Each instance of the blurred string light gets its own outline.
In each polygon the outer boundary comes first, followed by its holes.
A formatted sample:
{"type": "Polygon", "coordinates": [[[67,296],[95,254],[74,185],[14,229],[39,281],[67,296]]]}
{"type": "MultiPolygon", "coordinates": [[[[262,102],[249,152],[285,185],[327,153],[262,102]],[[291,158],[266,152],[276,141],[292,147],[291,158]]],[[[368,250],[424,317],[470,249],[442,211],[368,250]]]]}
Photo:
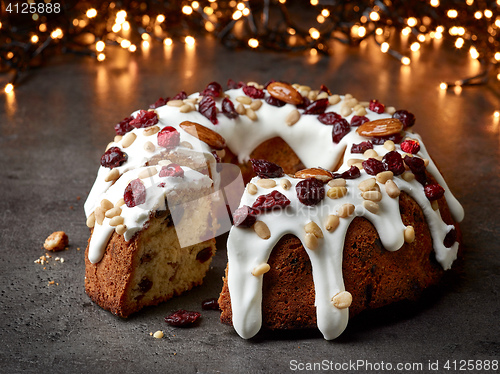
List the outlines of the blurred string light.
{"type": "Polygon", "coordinates": [[[443,39],[450,39],[456,50],[481,63],[483,71],[477,76],[454,82],[444,82],[440,87],[445,89],[485,83],[492,77],[497,84],[500,76],[500,0],[423,0],[416,2],[406,2],[395,0],[354,0],[350,1],[316,0],[303,1],[275,0],[254,1],[246,0],[229,0],[169,1],[165,0],[134,2],[88,0],[84,2],[69,0],[63,2],[44,0],[45,4],[58,2],[61,6],[59,13],[21,14],[3,12],[0,19],[0,73],[13,74],[4,91],[12,92],[20,73],[44,63],[56,52],[91,56],[100,62],[111,56],[112,48],[121,47],[133,54],[142,45],[142,52],[154,43],[162,43],[168,48],[177,41],[194,48],[197,38],[208,33],[213,35],[227,47],[288,52],[301,52],[311,55],[331,55],[332,44],[338,42],[356,47],[363,41],[373,37],[382,52],[396,59],[403,65],[411,65],[414,52],[431,53],[437,49],[428,46],[443,39]]]}

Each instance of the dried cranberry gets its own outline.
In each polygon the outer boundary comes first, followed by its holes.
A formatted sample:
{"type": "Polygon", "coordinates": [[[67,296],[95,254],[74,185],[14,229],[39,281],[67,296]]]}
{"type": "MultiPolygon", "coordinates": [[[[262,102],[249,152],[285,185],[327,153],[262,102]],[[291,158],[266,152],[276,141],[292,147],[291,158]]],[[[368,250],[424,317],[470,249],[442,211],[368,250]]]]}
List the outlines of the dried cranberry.
{"type": "Polygon", "coordinates": [[[266,160],[250,159],[253,170],[259,177],[264,178],[273,178],[282,177],[284,174],[283,169],[278,165],[273,163],[266,160]]]}
{"type": "Polygon", "coordinates": [[[332,95],[332,93],[326,86],[322,84],[320,87],[320,91],[319,89],[320,92],[325,92],[329,95],[332,95]]]}
{"type": "Polygon", "coordinates": [[[236,111],[233,103],[230,99],[226,97],[222,102],[222,113],[227,117],[231,119],[237,118],[239,115],[236,111]]]}
{"type": "Polygon", "coordinates": [[[304,180],[297,183],[296,187],[296,191],[299,201],[305,205],[310,206],[316,205],[324,199],[325,193],[324,187],[322,182],[315,178],[309,178],[304,180]]]}
{"type": "Polygon", "coordinates": [[[211,259],[213,255],[213,253],[211,247],[206,247],[199,251],[196,256],[196,260],[200,262],[200,263],[204,263],[211,259]]]}
{"type": "Polygon", "coordinates": [[[414,174],[421,173],[425,173],[425,164],[424,160],[418,157],[411,157],[407,155],[404,157],[404,161],[406,164],[414,174]]]}
{"type": "Polygon", "coordinates": [[[342,138],[348,134],[350,132],[351,128],[348,122],[343,118],[334,123],[333,125],[332,132],[332,138],[333,142],[338,143],[340,142],[342,138]]]}
{"type": "Polygon", "coordinates": [[[431,201],[437,200],[443,196],[445,191],[443,187],[442,187],[437,183],[431,183],[433,184],[429,184],[424,187],[424,191],[427,198],[431,201]]]}
{"type": "Polygon", "coordinates": [[[247,228],[252,226],[256,221],[256,217],[257,211],[252,208],[248,206],[244,205],[236,210],[232,215],[233,220],[233,224],[237,227],[245,227],[247,228]]]}
{"type": "Polygon", "coordinates": [[[138,178],[133,180],[129,183],[125,189],[124,194],[124,200],[127,207],[131,208],[144,203],[146,200],[146,189],[141,179],[138,178]]]}
{"type": "Polygon", "coordinates": [[[405,166],[402,158],[399,152],[395,151],[390,151],[383,156],[382,162],[386,170],[391,171],[392,171],[395,176],[402,174],[405,170],[405,166]]]}
{"type": "Polygon", "coordinates": [[[351,153],[363,153],[367,150],[369,149],[373,149],[373,144],[369,141],[365,141],[358,144],[353,144],[351,148],[351,153]]]}
{"type": "Polygon", "coordinates": [[[311,101],[308,97],[304,97],[303,95],[302,99],[303,99],[302,103],[296,105],[297,108],[300,109],[304,109],[308,107],[311,103],[311,101]]]}
{"type": "Polygon", "coordinates": [[[320,114],[324,113],[329,103],[328,99],[324,98],[326,99],[320,99],[313,102],[305,108],[303,114],[320,114]]]}
{"type": "Polygon", "coordinates": [[[402,133],[399,133],[395,134],[383,137],[373,137],[370,139],[374,145],[382,145],[387,141],[389,140],[394,142],[395,144],[399,144],[401,141],[403,137],[403,135],[402,133]]]}
{"type": "Polygon", "coordinates": [[[264,88],[267,89],[268,85],[277,81],[275,79],[271,79],[269,80],[265,83],[264,88]]]}
{"type": "Polygon", "coordinates": [[[107,167],[111,169],[115,168],[120,166],[127,161],[128,155],[119,148],[117,147],[110,147],[102,156],[100,162],[103,167],[107,167]]]}
{"type": "Polygon", "coordinates": [[[447,233],[444,239],[443,243],[446,248],[450,248],[456,241],[457,237],[457,233],[455,228],[453,228],[447,233]]]}
{"type": "Polygon", "coordinates": [[[205,310],[220,310],[220,309],[217,298],[213,298],[205,300],[204,300],[201,305],[202,309],[205,310]]]}
{"type": "Polygon", "coordinates": [[[243,92],[248,96],[254,99],[261,99],[265,97],[265,95],[264,91],[253,86],[248,86],[248,85],[243,87],[243,92]]]}
{"type": "Polygon", "coordinates": [[[184,91],[182,91],[180,92],[174,96],[171,100],[184,100],[188,98],[188,96],[186,92],[184,91]]]}
{"type": "Polygon", "coordinates": [[[223,92],[222,87],[219,83],[215,82],[210,82],[212,83],[209,83],[201,94],[202,96],[206,96],[219,97],[221,96],[223,92]]]}
{"type": "Polygon", "coordinates": [[[227,85],[228,89],[238,89],[245,86],[245,83],[241,81],[239,82],[237,82],[232,79],[228,79],[227,85]]]}
{"type": "Polygon", "coordinates": [[[162,188],[164,188],[166,185],[166,183],[162,182],[163,183],[159,183],[157,186],[157,187],[162,188]]]}
{"type": "Polygon", "coordinates": [[[151,109],[155,109],[162,106],[166,105],[170,98],[164,98],[160,97],[155,103],[150,105],[149,108],[151,109]]]}
{"type": "Polygon", "coordinates": [[[322,123],[326,125],[333,125],[338,121],[342,119],[342,116],[339,114],[335,112],[327,112],[323,113],[318,116],[318,120],[322,123]]]}
{"type": "Polygon", "coordinates": [[[159,177],[183,177],[184,175],[184,171],[179,164],[172,163],[166,166],[163,166],[159,173],[159,177]]]}
{"type": "Polygon", "coordinates": [[[216,163],[220,163],[221,162],[221,158],[220,157],[216,151],[213,151],[211,152],[214,157],[216,161],[216,163]]]}
{"type": "Polygon", "coordinates": [[[199,106],[199,112],[211,121],[214,125],[218,124],[217,113],[216,104],[214,98],[211,96],[204,96],[202,100],[200,101],[199,106]]]}
{"type": "Polygon", "coordinates": [[[270,105],[278,107],[281,107],[287,104],[283,101],[272,96],[269,96],[265,98],[265,102],[269,104],[270,105]]]}
{"type": "Polygon", "coordinates": [[[157,137],[158,145],[167,149],[171,149],[179,145],[180,141],[180,134],[174,127],[168,126],[164,128],[159,132],[158,131],[157,137]]]}
{"type": "Polygon", "coordinates": [[[290,204],[290,200],[284,195],[280,192],[274,189],[272,192],[266,195],[262,195],[257,198],[252,207],[254,209],[259,213],[271,210],[277,208],[284,208],[290,204]]]}
{"type": "Polygon", "coordinates": [[[369,104],[369,110],[370,110],[376,113],[380,114],[384,113],[385,109],[385,106],[377,100],[371,100],[369,104]]]}
{"type": "Polygon", "coordinates": [[[359,116],[355,115],[351,118],[351,122],[350,125],[353,126],[359,126],[366,122],[369,122],[369,119],[365,116],[359,116]]]}
{"type": "Polygon", "coordinates": [[[404,141],[400,144],[402,151],[409,153],[414,154],[418,153],[420,150],[420,145],[418,141],[412,139],[408,139],[404,141]]]}
{"type": "Polygon", "coordinates": [[[397,110],[392,116],[392,118],[398,119],[402,122],[404,127],[403,129],[407,129],[415,124],[415,118],[414,114],[411,113],[406,110],[397,110]]]}
{"type": "Polygon", "coordinates": [[[200,312],[188,311],[181,309],[171,314],[165,318],[165,322],[172,326],[179,327],[186,327],[194,325],[198,321],[201,316],[200,312]]]}
{"type": "Polygon", "coordinates": [[[360,177],[361,174],[359,169],[355,166],[353,165],[347,170],[342,173],[332,173],[332,177],[335,179],[341,178],[346,179],[355,179],[359,177],[360,177]]]}
{"type": "Polygon", "coordinates": [[[130,131],[134,129],[134,126],[130,125],[130,120],[131,122],[134,118],[132,117],[126,117],[121,121],[117,124],[116,124],[114,128],[117,135],[124,135],[130,131]]]}
{"type": "Polygon", "coordinates": [[[382,162],[374,158],[370,158],[362,162],[363,167],[366,172],[371,175],[376,175],[381,172],[386,171],[382,162]]]}
{"type": "Polygon", "coordinates": [[[158,118],[157,114],[153,111],[140,110],[138,114],[136,116],[131,122],[130,120],[130,125],[131,125],[137,128],[144,128],[152,126],[158,123],[158,118]]]}

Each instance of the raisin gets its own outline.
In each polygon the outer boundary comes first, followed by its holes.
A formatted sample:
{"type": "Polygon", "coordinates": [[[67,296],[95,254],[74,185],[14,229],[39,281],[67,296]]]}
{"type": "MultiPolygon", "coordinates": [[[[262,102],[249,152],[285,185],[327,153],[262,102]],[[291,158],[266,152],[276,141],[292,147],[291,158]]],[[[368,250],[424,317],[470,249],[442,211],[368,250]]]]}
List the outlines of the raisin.
{"type": "Polygon", "coordinates": [[[273,163],[266,160],[256,159],[250,159],[253,170],[259,177],[264,178],[273,178],[282,177],[284,174],[283,169],[278,165],[273,163]]]}
{"type": "Polygon", "coordinates": [[[157,137],[158,145],[165,148],[170,150],[171,149],[179,145],[180,141],[180,134],[174,127],[170,126],[167,126],[164,128],[159,132],[158,131],[157,137]]]}
{"type": "Polygon", "coordinates": [[[140,110],[139,112],[133,120],[131,120],[129,124],[137,128],[144,128],[152,126],[158,123],[158,118],[157,114],[153,111],[140,110]]]}
{"type": "Polygon", "coordinates": [[[287,104],[283,101],[272,96],[269,96],[265,98],[265,102],[269,104],[270,105],[278,107],[281,107],[287,104]]]}
{"type": "Polygon", "coordinates": [[[334,123],[333,125],[332,132],[332,138],[333,142],[338,143],[342,140],[341,139],[349,133],[351,128],[348,122],[343,118],[334,123]]]}
{"type": "Polygon", "coordinates": [[[139,283],[138,285],[139,289],[140,292],[145,293],[149,291],[152,287],[153,283],[149,278],[145,277],[143,277],[139,283]]]}
{"type": "Polygon", "coordinates": [[[230,99],[226,97],[222,102],[222,113],[227,117],[231,119],[237,118],[239,115],[236,111],[233,103],[230,99]]]}
{"type": "Polygon", "coordinates": [[[322,182],[315,178],[309,178],[304,180],[297,183],[296,187],[296,191],[299,201],[305,205],[310,206],[316,205],[324,199],[325,193],[324,187],[322,182]]]}
{"type": "Polygon", "coordinates": [[[160,97],[154,104],[150,104],[149,107],[151,109],[155,109],[162,106],[166,105],[170,98],[164,98],[160,97]]]}
{"type": "Polygon", "coordinates": [[[326,99],[320,99],[313,102],[306,107],[303,113],[304,114],[320,114],[324,113],[329,104],[328,99],[324,98],[326,99]]]}
{"type": "Polygon", "coordinates": [[[418,141],[412,139],[408,139],[404,141],[400,144],[402,151],[409,153],[414,154],[418,153],[420,150],[420,145],[418,141]]]}
{"type": "Polygon", "coordinates": [[[335,179],[341,178],[346,179],[355,179],[359,177],[360,177],[361,174],[359,169],[355,166],[353,165],[347,170],[342,173],[332,173],[332,177],[335,179]]]}
{"type": "Polygon", "coordinates": [[[129,183],[125,189],[124,194],[124,200],[127,207],[131,208],[144,203],[146,200],[146,189],[141,179],[138,178],[133,180],[129,183]]]}
{"type": "Polygon", "coordinates": [[[457,233],[455,228],[453,228],[447,233],[444,239],[443,243],[446,248],[450,248],[456,241],[457,237],[457,233]]]}
{"type": "Polygon", "coordinates": [[[365,152],[365,151],[369,149],[373,149],[373,144],[369,141],[365,141],[357,144],[353,144],[351,148],[351,153],[359,153],[361,154],[365,152]]]}
{"type": "Polygon", "coordinates": [[[130,120],[131,122],[134,118],[130,116],[125,118],[117,124],[114,126],[115,132],[117,135],[121,135],[122,136],[134,129],[134,126],[130,125],[130,120]]]}
{"type": "Polygon", "coordinates": [[[358,116],[356,115],[351,118],[351,122],[350,125],[355,127],[358,126],[359,126],[366,122],[369,122],[369,119],[365,116],[358,116]]]}
{"type": "Polygon", "coordinates": [[[204,300],[201,305],[202,309],[205,310],[215,310],[219,311],[220,309],[217,298],[212,298],[210,299],[204,300]]]}
{"type": "Polygon", "coordinates": [[[248,86],[248,85],[243,87],[243,92],[248,96],[254,99],[261,99],[265,97],[265,95],[264,91],[253,86],[248,86]]]}
{"type": "Polygon", "coordinates": [[[394,142],[395,144],[399,144],[401,141],[403,137],[403,135],[402,133],[399,133],[395,134],[383,137],[373,137],[370,139],[374,145],[383,145],[386,141],[390,140],[394,142]]]}
{"type": "Polygon", "coordinates": [[[380,114],[384,113],[385,109],[385,106],[377,100],[371,100],[369,104],[369,110],[370,110],[376,113],[380,114]]]}
{"type": "Polygon", "coordinates": [[[217,113],[216,104],[214,98],[211,96],[204,96],[202,100],[200,101],[199,106],[199,112],[211,121],[214,125],[218,124],[217,113]]]}
{"type": "Polygon", "coordinates": [[[239,82],[237,82],[232,79],[228,79],[227,85],[228,89],[238,89],[245,86],[245,83],[241,81],[239,82]]]}
{"type": "Polygon", "coordinates": [[[118,147],[110,147],[102,156],[100,162],[103,167],[107,167],[111,169],[115,168],[120,166],[127,161],[128,155],[124,152],[118,147]]]}
{"type": "Polygon", "coordinates": [[[415,124],[415,118],[414,114],[411,113],[406,110],[397,110],[392,116],[392,118],[398,119],[402,122],[404,127],[403,129],[405,130],[415,124]]]}
{"type": "Polygon", "coordinates": [[[437,183],[431,183],[433,184],[429,184],[424,187],[424,191],[427,198],[431,201],[433,201],[443,197],[445,191],[444,188],[437,183]]]}
{"type": "Polygon", "coordinates": [[[425,171],[425,163],[421,158],[417,157],[411,157],[407,155],[403,158],[405,163],[410,169],[415,176],[416,180],[419,182],[423,185],[425,185],[427,181],[427,177],[425,171]]]}
{"type": "Polygon", "coordinates": [[[206,247],[199,252],[198,253],[195,259],[201,263],[203,263],[209,260],[212,256],[212,250],[210,247],[206,247]]]}
{"type": "Polygon", "coordinates": [[[209,83],[201,94],[201,96],[206,96],[219,97],[221,96],[223,92],[222,87],[219,83],[215,82],[210,82],[212,83],[209,83]]]}
{"type": "Polygon", "coordinates": [[[274,189],[272,192],[266,195],[262,195],[257,198],[252,207],[257,213],[260,213],[278,208],[284,208],[291,203],[289,199],[284,195],[280,192],[274,189]]]}
{"type": "Polygon", "coordinates": [[[338,121],[342,119],[342,116],[339,114],[335,112],[327,112],[323,113],[318,116],[318,120],[322,123],[326,125],[333,125],[338,121]]]}
{"type": "Polygon", "coordinates": [[[252,226],[256,221],[256,215],[257,211],[252,208],[248,206],[244,205],[236,210],[232,215],[233,220],[233,224],[237,227],[243,227],[247,228],[252,226]]]}
{"type": "Polygon", "coordinates": [[[201,315],[200,312],[188,311],[181,309],[165,317],[165,322],[172,326],[179,327],[185,327],[192,326],[200,319],[201,315]]]}
{"type": "Polygon", "coordinates": [[[177,164],[172,163],[166,166],[163,166],[159,173],[159,177],[183,177],[184,175],[184,171],[181,167],[181,166],[177,164]]]}
{"type": "Polygon", "coordinates": [[[390,151],[383,156],[382,162],[386,170],[391,171],[392,171],[395,176],[402,174],[405,170],[405,168],[403,160],[400,154],[396,151],[390,151]]]}
{"type": "Polygon", "coordinates": [[[310,105],[311,104],[311,100],[307,97],[304,97],[303,95],[302,99],[303,99],[302,103],[296,105],[297,108],[300,109],[304,109],[310,105]]]}
{"type": "Polygon", "coordinates": [[[370,158],[362,162],[363,167],[366,172],[371,175],[376,175],[381,172],[386,171],[382,162],[374,158],[370,158]]]}
{"type": "Polygon", "coordinates": [[[182,91],[180,92],[174,96],[171,100],[184,100],[188,98],[187,93],[184,91],[182,91]]]}

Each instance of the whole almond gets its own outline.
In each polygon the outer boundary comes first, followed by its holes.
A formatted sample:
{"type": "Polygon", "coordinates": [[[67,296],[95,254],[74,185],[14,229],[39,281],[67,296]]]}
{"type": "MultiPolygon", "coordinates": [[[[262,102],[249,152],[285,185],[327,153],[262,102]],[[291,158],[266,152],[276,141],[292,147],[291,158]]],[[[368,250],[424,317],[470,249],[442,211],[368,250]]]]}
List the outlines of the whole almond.
{"type": "Polygon", "coordinates": [[[400,132],[403,128],[403,124],[398,119],[390,118],[380,119],[372,121],[366,122],[360,126],[359,126],[357,130],[358,134],[367,137],[383,137],[396,134],[400,132]]]}
{"type": "Polygon", "coordinates": [[[212,149],[221,150],[226,147],[225,139],[221,135],[210,129],[200,124],[193,122],[185,121],[180,124],[181,128],[188,133],[209,145],[212,149]]]}
{"type": "Polygon", "coordinates": [[[310,168],[308,169],[304,169],[296,172],[294,176],[296,178],[306,179],[309,178],[315,178],[324,182],[327,182],[333,179],[333,178],[330,172],[326,170],[318,168],[310,168]]]}
{"type": "Polygon", "coordinates": [[[297,105],[303,103],[303,98],[299,92],[295,88],[289,84],[280,82],[272,82],[267,86],[267,90],[270,95],[275,98],[290,104],[297,105]]]}

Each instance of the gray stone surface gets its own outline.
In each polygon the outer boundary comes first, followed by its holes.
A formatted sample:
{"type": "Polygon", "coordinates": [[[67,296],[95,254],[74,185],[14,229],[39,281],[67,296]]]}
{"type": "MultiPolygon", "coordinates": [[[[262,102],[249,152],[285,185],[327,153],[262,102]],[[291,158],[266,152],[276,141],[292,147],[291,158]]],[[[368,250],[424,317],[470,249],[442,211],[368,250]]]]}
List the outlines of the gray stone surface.
{"type": "MultiPolygon", "coordinates": [[[[346,363],[361,360],[371,363],[422,363],[426,373],[430,362],[439,362],[441,373],[446,360],[500,359],[499,298],[499,122],[492,115],[499,107],[498,85],[465,88],[460,94],[438,90],[439,82],[478,73],[477,62],[435,46],[424,46],[409,67],[401,66],[370,43],[358,49],[337,45],[331,58],[227,50],[211,39],[199,40],[194,50],[176,42],[170,51],[157,44],[146,53],[139,51],[133,55],[117,49],[102,63],[79,57],[54,57],[51,63],[25,76],[13,95],[0,94],[0,228],[0,371],[7,373],[121,373],[125,372],[226,373],[290,372],[294,363],[346,363]],[[145,108],[160,96],[173,95],[179,91],[196,92],[214,79],[224,84],[229,79],[264,82],[271,78],[304,83],[317,88],[322,82],[337,93],[350,93],[363,100],[374,98],[399,108],[408,108],[418,116],[415,130],[421,134],[452,189],[466,209],[466,218],[462,225],[466,250],[462,270],[448,274],[442,284],[429,292],[416,304],[404,303],[361,316],[351,322],[342,336],[334,341],[325,341],[318,332],[264,334],[250,341],[243,340],[229,327],[218,323],[218,312],[204,311],[201,326],[190,329],[178,329],[167,326],[162,319],[171,311],[180,308],[199,310],[201,301],[218,295],[226,259],[224,241],[219,239],[220,249],[203,285],[187,294],[123,320],[94,305],[84,292],[84,251],[88,234],[82,205],[94,180],[101,154],[113,135],[113,125],[136,109],[145,108]],[[46,252],[41,248],[45,238],[57,229],[66,231],[71,239],[69,249],[56,255],[64,258],[64,263],[51,260],[44,266],[33,262],[46,252]],[[159,341],[148,334],[162,329],[166,336],[159,341]]],[[[348,367],[343,372],[356,372],[348,367]]]]}

